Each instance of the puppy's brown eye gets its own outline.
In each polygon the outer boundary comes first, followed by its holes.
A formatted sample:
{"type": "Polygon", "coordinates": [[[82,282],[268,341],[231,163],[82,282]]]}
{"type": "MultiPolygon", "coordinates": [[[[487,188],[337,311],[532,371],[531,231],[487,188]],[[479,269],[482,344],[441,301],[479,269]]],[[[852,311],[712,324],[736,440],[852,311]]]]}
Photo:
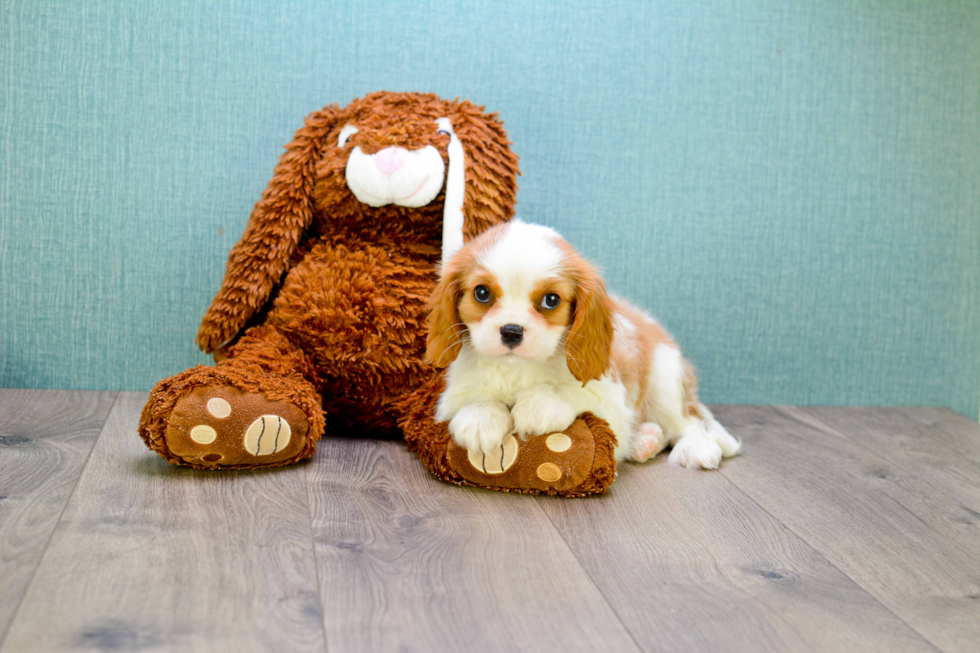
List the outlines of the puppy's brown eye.
{"type": "Polygon", "coordinates": [[[543,308],[551,310],[556,308],[560,305],[561,299],[559,295],[554,293],[546,294],[542,300],[541,305],[543,308]]]}
{"type": "Polygon", "coordinates": [[[474,297],[478,302],[483,303],[489,303],[491,296],[490,290],[485,286],[481,285],[474,288],[474,297]]]}

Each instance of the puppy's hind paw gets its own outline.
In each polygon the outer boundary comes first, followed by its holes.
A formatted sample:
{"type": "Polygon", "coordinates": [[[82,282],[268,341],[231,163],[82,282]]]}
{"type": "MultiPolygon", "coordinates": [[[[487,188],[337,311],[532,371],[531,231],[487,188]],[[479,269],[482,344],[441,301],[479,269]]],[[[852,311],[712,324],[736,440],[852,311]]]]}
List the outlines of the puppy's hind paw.
{"type": "Polygon", "coordinates": [[[727,431],[727,429],[714,419],[710,419],[705,422],[705,430],[707,437],[716,443],[721,447],[723,453],[723,457],[727,458],[737,455],[741,448],[741,442],[727,431]]]}
{"type": "Polygon", "coordinates": [[[723,454],[722,448],[718,444],[701,433],[692,433],[683,436],[673,447],[668,460],[670,464],[696,469],[716,469],[720,464],[723,454]]]}
{"type": "Polygon", "coordinates": [[[658,454],[666,446],[666,439],[660,426],[654,423],[649,422],[641,424],[634,438],[632,455],[631,459],[636,462],[645,462],[658,454]]]}

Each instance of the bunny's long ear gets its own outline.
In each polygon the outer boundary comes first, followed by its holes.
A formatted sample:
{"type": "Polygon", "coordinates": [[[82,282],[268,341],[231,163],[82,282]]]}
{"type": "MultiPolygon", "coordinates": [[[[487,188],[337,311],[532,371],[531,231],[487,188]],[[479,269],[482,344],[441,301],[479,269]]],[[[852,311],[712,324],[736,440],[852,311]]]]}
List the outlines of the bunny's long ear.
{"type": "Polygon", "coordinates": [[[290,260],[305,230],[312,222],[315,167],[326,136],[341,118],[341,111],[336,103],[310,114],[289,144],[275,169],[273,177],[253,211],[243,236],[230,253],[223,284],[204,317],[197,338],[198,346],[209,353],[235,338],[253,315],[264,307],[272,291],[288,268],[290,260]]]}
{"type": "Polygon", "coordinates": [[[520,174],[517,155],[509,148],[511,144],[497,114],[486,114],[484,109],[469,102],[456,100],[453,104],[452,126],[463,147],[465,158],[465,192],[463,206],[464,222],[463,231],[466,241],[495,225],[511,220],[515,212],[517,185],[516,177],[520,174]]]}

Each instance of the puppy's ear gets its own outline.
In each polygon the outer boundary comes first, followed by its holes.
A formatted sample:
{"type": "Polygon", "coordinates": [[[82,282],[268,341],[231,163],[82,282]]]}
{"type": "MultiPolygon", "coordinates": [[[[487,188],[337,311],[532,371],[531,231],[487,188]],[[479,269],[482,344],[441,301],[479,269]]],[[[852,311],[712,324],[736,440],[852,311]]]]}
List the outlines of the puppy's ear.
{"type": "Polygon", "coordinates": [[[602,280],[591,266],[583,262],[580,268],[580,273],[576,275],[577,294],[572,323],[566,341],[567,364],[574,377],[584,384],[591,380],[600,378],[609,369],[613,337],[612,302],[608,295],[602,280]]]}
{"type": "Polygon", "coordinates": [[[459,353],[466,328],[459,315],[458,307],[461,291],[462,276],[459,269],[450,263],[432,294],[427,307],[429,309],[426,360],[436,368],[446,367],[455,360],[459,353]]]}
{"type": "Polygon", "coordinates": [[[341,111],[335,103],[306,117],[304,126],[298,130],[276,167],[271,181],[253,211],[243,236],[230,253],[223,284],[203,319],[197,338],[200,347],[210,353],[235,337],[253,315],[265,306],[273,289],[286,271],[304,231],[312,222],[316,163],[321,155],[325,138],[343,116],[341,111]]]}
{"type": "Polygon", "coordinates": [[[457,101],[453,102],[452,126],[462,144],[465,157],[465,190],[463,208],[464,218],[464,236],[467,241],[493,226],[510,220],[515,214],[517,186],[516,178],[520,174],[517,155],[510,148],[511,143],[497,114],[486,114],[483,107],[475,105],[468,101],[457,101]]]}

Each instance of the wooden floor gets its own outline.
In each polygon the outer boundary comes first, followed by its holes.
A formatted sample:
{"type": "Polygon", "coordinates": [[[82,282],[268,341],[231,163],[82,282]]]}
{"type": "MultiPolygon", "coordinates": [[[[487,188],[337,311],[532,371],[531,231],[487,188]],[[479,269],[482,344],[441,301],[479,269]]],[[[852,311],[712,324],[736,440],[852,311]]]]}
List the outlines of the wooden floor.
{"type": "Polygon", "coordinates": [[[718,473],[671,468],[662,457],[644,466],[622,464],[617,482],[605,496],[574,500],[506,494],[451,486],[433,480],[401,442],[324,438],[313,462],[271,471],[206,473],[170,466],[143,446],[135,429],[146,395],[135,393],[0,390],[0,650],[345,651],[727,651],[980,651],[980,425],[948,410],[719,406],[715,415],[744,442],[744,455],[725,462],[718,473]]]}

